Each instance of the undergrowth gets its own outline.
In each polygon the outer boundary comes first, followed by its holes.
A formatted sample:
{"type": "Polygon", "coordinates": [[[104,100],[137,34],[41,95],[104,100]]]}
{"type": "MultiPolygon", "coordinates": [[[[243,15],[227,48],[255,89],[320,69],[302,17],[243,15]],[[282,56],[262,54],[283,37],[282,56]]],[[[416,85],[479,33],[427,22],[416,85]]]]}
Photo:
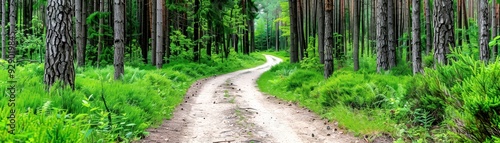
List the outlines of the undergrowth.
{"type": "Polygon", "coordinates": [[[43,84],[43,77],[44,71],[43,64],[33,63],[17,66],[16,71],[16,94],[15,117],[16,121],[15,136],[8,133],[9,119],[11,108],[7,106],[9,98],[6,90],[8,86],[6,64],[2,61],[0,72],[6,74],[0,74],[0,91],[4,98],[0,98],[0,142],[101,142],[129,142],[148,136],[147,128],[157,126],[165,119],[171,118],[174,108],[181,102],[186,91],[193,82],[201,78],[229,72],[245,68],[256,66],[265,62],[264,56],[256,53],[249,56],[234,54],[223,61],[216,58],[198,63],[190,63],[173,61],[157,71],[153,66],[143,65],[135,67],[125,66],[125,74],[120,82],[113,80],[113,66],[108,66],[100,69],[89,67],[77,69],[75,90],[63,88],[57,84],[47,92],[43,84]]]}

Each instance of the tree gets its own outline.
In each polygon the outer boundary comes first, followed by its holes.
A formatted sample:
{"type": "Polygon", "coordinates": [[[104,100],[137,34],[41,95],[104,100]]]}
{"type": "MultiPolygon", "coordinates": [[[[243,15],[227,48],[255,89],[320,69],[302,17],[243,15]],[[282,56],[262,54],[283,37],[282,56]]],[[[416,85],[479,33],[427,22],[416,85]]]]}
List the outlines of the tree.
{"type": "MultiPolygon", "coordinates": [[[[74,89],[75,78],[75,74],[73,60],[73,46],[71,14],[71,4],[70,0],[49,0],[47,3],[47,21],[46,48],[44,78],[44,82],[49,88],[58,80],[69,86],[74,89]]],[[[11,0],[11,25],[15,25],[15,10],[14,12],[15,4],[14,6],[15,0],[11,0]]],[[[15,26],[11,26],[11,48],[15,48],[14,41],[14,33],[15,26]]]]}
{"type": "Polygon", "coordinates": [[[157,10],[156,15],[157,19],[156,24],[156,37],[157,35],[156,42],[156,67],[159,69],[161,69],[163,64],[163,26],[163,6],[164,8],[162,1],[164,0],[157,0],[156,9],[157,10]]]}
{"type": "Polygon", "coordinates": [[[387,49],[388,55],[387,53],[388,66],[391,68],[395,66],[396,66],[397,62],[396,55],[396,41],[397,43],[396,37],[394,19],[394,5],[393,0],[387,0],[387,4],[386,2],[387,8],[387,49]]]}
{"type": "Polygon", "coordinates": [[[295,63],[299,62],[298,46],[299,34],[298,36],[297,15],[297,5],[296,0],[289,0],[289,5],[290,23],[290,31],[291,29],[290,36],[290,43],[291,41],[290,48],[290,61],[291,63],[295,63]]]}
{"type": "Polygon", "coordinates": [[[125,6],[124,0],[114,0],[113,8],[114,24],[114,44],[115,48],[114,55],[114,67],[115,71],[114,74],[114,78],[115,80],[119,79],[123,76],[124,72],[124,40],[125,28],[124,26],[125,16],[124,12],[125,6]]]}
{"type": "Polygon", "coordinates": [[[433,47],[435,48],[434,53],[434,58],[437,64],[448,64],[446,55],[450,53],[450,48],[455,46],[454,34],[453,11],[453,0],[434,0],[434,19],[433,17],[434,23],[434,32],[433,47]]]}
{"type": "Polygon", "coordinates": [[[420,45],[421,47],[420,32],[420,1],[418,0],[411,0],[413,1],[412,6],[413,4],[412,13],[412,56],[413,70],[413,74],[421,73],[422,71],[422,67],[421,50],[420,45]]]}
{"type": "Polygon", "coordinates": [[[6,55],[5,44],[6,40],[5,39],[5,23],[6,19],[5,21],[6,13],[5,8],[6,0],[2,0],[1,5],[2,13],[1,17],[2,15],[1,21],[2,19],[1,24],[2,29],[1,34],[2,38],[1,39],[2,45],[1,43],[2,51],[2,59],[6,59],[6,55]]]}
{"type": "Polygon", "coordinates": [[[200,8],[200,0],[195,0],[195,4],[194,11],[195,15],[194,28],[194,41],[195,43],[193,51],[194,55],[194,62],[198,62],[199,60],[199,45],[200,45],[198,41],[199,37],[200,29],[200,18],[199,14],[200,8]]]}
{"type": "Polygon", "coordinates": [[[431,8],[430,0],[425,0],[424,4],[425,6],[425,17],[426,21],[425,25],[426,29],[426,54],[429,54],[432,48],[432,41],[430,41],[434,38],[432,38],[431,23],[431,13],[430,6],[431,8]]]}
{"type": "Polygon", "coordinates": [[[334,70],[333,51],[332,53],[333,45],[333,0],[325,0],[325,49],[325,53],[324,58],[325,56],[324,73],[324,78],[326,79],[330,77],[333,74],[334,70]]]}
{"type": "Polygon", "coordinates": [[[490,55],[490,50],[488,46],[489,40],[489,15],[488,4],[488,0],[479,0],[480,9],[479,14],[480,23],[479,38],[479,48],[480,54],[479,56],[480,60],[481,60],[486,63],[489,61],[490,55]]]}
{"type": "Polygon", "coordinates": [[[353,25],[354,23],[353,38],[353,53],[354,71],[360,70],[359,69],[359,31],[359,27],[360,29],[359,23],[360,17],[360,13],[359,9],[360,3],[359,1],[354,1],[354,11],[353,9],[354,20],[353,25]]]}
{"type": "Polygon", "coordinates": [[[85,42],[83,39],[83,23],[85,22],[81,22],[85,19],[83,19],[82,10],[82,3],[86,3],[81,1],[84,1],[82,0],[75,0],[75,5],[74,3],[75,9],[75,27],[76,37],[77,55],[77,64],[79,67],[83,67],[85,65],[84,50],[83,43],[85,42]]]}
{"type": "Polygon", "coordinates": [[[378,8],[377,13],[377,19],[376,23],[377,29],[376,35],[377,33],[377,72],[380,72],[379,73],[383,70],[388,70],[388,49],[387,28],[387,1],[385,0],[378,0],[377,3],[378,8]]]}
{"type": "MultiPolygon", "coordinates": [[[[325,7],[320,4],[319,4],[318,9],[318,27],[317,31],[318,35],[318,50],[320,62],[322,64],[324,64],[324,56],[325,56],[324,52],[325,30],[325,7]]],[[[319,0],[319,2],[318,3],[325,3],[324,0],[319,0]]]]}

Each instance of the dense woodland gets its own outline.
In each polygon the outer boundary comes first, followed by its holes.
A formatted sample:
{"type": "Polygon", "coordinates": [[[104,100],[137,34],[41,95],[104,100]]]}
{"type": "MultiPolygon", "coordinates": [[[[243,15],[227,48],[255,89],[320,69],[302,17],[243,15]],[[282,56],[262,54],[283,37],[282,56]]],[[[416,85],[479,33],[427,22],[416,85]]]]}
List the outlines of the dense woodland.
{"type": "MultiPolygon", "coordinates": [[[[0,141],[31,141],[104,142],[111,141],[128,142],[147,136],[146,129],[169,117],[191,83],[200,78],[254,66],[263,62],[264,58],[252,53],[265,51],[289,61],[273,68],[259,80],[259,85],[264,91],[298,103],[329,119],[338,121],[341,126],[368,140],[383,136],[388,136],[398,142],[422,141],[427,142],[491,142],[500,140],[500,107],[499,62],[498,58],[500,23],[500,6],[497,1],[479,0],[155,0],[2,0],[1,40],[3,73],[11,73],[9,65],[15,65],[17,93],[18,127],[17,136],[0,130],[0,141]],[[45,124],[38,129],[30,127],[32,119],[45,124]],[[61,129],[46,134],[38,132],[53,128],[61,129]],[[71,122],[75,127],[63,128],[71,122]],[[276,88],[265,90],[264,86],[276,88]]],[[[0,99],[2,118],[0,128],[8,128],[9,99],[0,99]]],[[[9,75],[2,75],[0,84],[5,97],[11,96],[7,89],[11,84],[9,75]]]]}

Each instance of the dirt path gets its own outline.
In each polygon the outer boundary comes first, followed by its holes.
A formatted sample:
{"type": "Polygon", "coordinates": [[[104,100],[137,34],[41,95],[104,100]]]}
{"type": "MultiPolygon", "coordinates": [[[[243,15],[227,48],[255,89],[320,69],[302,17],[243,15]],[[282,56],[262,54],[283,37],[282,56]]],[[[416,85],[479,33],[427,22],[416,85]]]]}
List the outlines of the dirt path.
{"type": "Polygon", "coordinates": [[[362,141],[349,135],[345,134],[332,123],[329,123],[305,109],[290,103],[286,103],[272,97],[265,95],[259,91],[256,85],[257,78],[264,72],[270,69],[270,67],[282,61],[280,59],[272,56],[266,55],[267,63],[255,68],[239,71],[198,81],[190,88],[185,98],[184,103],[177,107],[172,119],[166,121],[158,128],[148,130],[151,134],[140,142],[152,142],[207,143],[252,142],[256,143],[260,142],[269,143],[273,142],[280,143],[299,143],[303,142],[308,143],[314,142],[335,143],[363,142],[362,141]]]}

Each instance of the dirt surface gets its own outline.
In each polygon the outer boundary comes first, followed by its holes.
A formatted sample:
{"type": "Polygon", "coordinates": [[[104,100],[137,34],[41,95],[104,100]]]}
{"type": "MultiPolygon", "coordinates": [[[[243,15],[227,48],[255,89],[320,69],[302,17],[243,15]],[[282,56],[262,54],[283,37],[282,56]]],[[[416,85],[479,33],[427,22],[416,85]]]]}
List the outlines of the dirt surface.
{"type": "Polygon", "coordinates": [[[159,143],[168,142],[177,143],[228,143],[233,142],[238,143],[242,142],[255,143],[263,142],[264,143],[310,143],[314,142],[335,143],[366,142],[345,133],[337,127],[335,123],[330,123],[311,112],[292,103],[288,103],[262,93],[257,88],[256,81],[261,74],[280,62],[280,59],[272,56],[266,55],[267,63],[258,67],[209,78],[198,81],[192,85],[185,97],[185,101],[175,110],[172,120],[167,120],[158,128],[149,129],[150,135],[139,142],[150,143],[158,142],[159,143]]]}

